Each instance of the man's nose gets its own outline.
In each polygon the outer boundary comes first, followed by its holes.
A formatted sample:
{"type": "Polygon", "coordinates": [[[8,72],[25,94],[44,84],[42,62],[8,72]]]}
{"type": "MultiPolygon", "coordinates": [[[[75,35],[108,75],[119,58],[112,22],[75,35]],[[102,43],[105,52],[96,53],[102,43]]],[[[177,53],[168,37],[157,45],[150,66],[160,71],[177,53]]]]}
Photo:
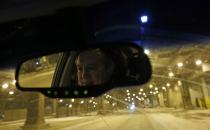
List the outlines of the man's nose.
{"type": "Polygon", "coordinates": [[[86,79],[88,76],[88,72],[86,68],[83,68],[82,77],[84,79],[86,79]]]}

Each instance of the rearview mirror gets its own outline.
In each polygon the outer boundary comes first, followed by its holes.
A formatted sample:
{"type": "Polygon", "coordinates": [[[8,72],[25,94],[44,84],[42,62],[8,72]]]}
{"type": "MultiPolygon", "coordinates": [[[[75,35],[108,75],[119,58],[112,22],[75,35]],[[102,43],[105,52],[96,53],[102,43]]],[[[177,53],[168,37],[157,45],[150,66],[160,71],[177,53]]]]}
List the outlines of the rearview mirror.
{"type": "Polygon", "coordinates": [[[124,44],[121,43],[120,45],[107,45],[82,48],[75,50],[68,50],[51,54],[38,56],[33,56],[27,59],[24,59],[20,64],[16,72],[16,83],[18,88],[25,91],[39,91],[50,97],[88,97],[97,96],[113,88],[120,87],[125,87],[132,86],[141,85],[145,83],[150,79],[151,75],[151,68],[150,63],[148,57],[144,53],[142,48],[132,43],[128,43],[124,44]]]}

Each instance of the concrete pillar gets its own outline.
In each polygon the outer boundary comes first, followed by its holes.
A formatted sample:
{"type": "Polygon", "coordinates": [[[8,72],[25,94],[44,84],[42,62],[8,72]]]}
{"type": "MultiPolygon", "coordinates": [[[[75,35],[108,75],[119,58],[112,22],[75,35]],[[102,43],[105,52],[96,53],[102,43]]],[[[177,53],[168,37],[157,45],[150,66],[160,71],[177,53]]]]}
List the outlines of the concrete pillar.
{"type": "Polygon", "coordinates": [[[183,105],[185,109],[192,109],[193,108],[192,104],[189,90],[189,86],[187,85],[190,85],[184,82],[182,82],[182,84],[180,86],[181,96],[182,94],[183,105]]]}
{"type": "Polygon", "coordinates": [[[56,99],[52,99],[52,109],[53,115],[56,115],[57,111],[57,100],[56,99]]]}
{"type": "MultiPolygon", "coordinates": [[[[207,83],[204,78],[200,79],[202,80],[202,90],[205,104],[205,107],[209,109],[210,107],[210,87],[207,83]]],[[[209,82],[209,84],[210,84],[210,83],[209,82]]]]}
{"type": "Polygon", "coordinates": [[[23,125],[22,130],[43,130],[47,128],[49,126],[45,123],[44,116],[44,110],[45,112],[44,105],[44,96],[42,94],[38,93],[28,93],[27,95],[28,99],[27,110],[26,120],[24,126],[23,125]]]}
{"type": "Polygon", "coordinates": [[[163,92],[160,92],[158,95],[159,103],[160,107],[165,107],[163,95],[163,92]]]}

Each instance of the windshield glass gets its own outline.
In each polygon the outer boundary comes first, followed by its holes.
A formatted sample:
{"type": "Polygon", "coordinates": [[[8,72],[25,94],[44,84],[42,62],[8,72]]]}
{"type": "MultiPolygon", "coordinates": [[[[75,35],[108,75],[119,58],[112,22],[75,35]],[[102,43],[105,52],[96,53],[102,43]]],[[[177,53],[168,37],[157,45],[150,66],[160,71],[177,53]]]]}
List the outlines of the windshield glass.
{"type": "MultiPolygon", "coordinates": [[[[43,96],[42,94],[36,93],[23,92],[19,91],[15,88],[14,71],[10,70],[1,72],[1,77],[0,81],[1,85],[0,92],[1,101],[0,110],[0,130],[15,130],[19,129],[28,130],[34,129],[57,130],[108,130],[130,130],[184,130],[188,129],[193,130],[208,130],[210,126],[210,72],[210,44],[204,43],[180,44],[180,43],[170,47],[164,46],[154,47],[149,44],[145,48],[145,52],[149,57],[151,61],[153,70],[152,79],[146,85],[115,89],[108,92],[99,97],[85,99],[51,99],[43,96]]],[[[152,41],[160,44],[168,42],[169,46],[171,41],[156,41],[152,41]]],[[[41,68],[39,70],[42,74],[41,68]]]]}

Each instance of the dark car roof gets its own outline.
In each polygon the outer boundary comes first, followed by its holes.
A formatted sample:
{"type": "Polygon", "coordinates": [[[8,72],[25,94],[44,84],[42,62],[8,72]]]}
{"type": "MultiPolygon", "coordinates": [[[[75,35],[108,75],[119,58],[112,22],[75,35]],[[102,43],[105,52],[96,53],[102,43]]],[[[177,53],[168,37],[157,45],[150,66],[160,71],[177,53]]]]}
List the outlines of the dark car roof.
{"type": "Polygon", "coordinates": [[[1,68],[9,65],[13,66],[23,56],[30,55],[31,53],[35,53],[39,51],[45,51],[50,48],[57,48],[60,46],[65,46],[67,41],[71,47],[80,46],[87,43],[95,41],[95,34],[101,30],[115,26],[139,25],[149,28],[154,28],[166,30],[172,30],[178,32],[195,33],[203,35],[209,35],[210,33],[209,19],[210,15],[210,9],[206,2],[199,3],[195,1],[187,2],[182,2],[176,1],[171,2],[163,1],[147,1],[131,0],[125,1],[111,0],[113,1],[97,0],[63,0],[58,2],[58,0],[44,0],[40,1],[30,0],[5,0],[1,1],[0,12],[1,25],[0,26],[0,37],[1,45],[9,45],[6,47],[1,47],[0,60],[4,61],[0,66],[1,68]],[[139,20],[139,16],[142,14],[148,14],[150,22],[145,25],[140,25],[139,20]]]}

